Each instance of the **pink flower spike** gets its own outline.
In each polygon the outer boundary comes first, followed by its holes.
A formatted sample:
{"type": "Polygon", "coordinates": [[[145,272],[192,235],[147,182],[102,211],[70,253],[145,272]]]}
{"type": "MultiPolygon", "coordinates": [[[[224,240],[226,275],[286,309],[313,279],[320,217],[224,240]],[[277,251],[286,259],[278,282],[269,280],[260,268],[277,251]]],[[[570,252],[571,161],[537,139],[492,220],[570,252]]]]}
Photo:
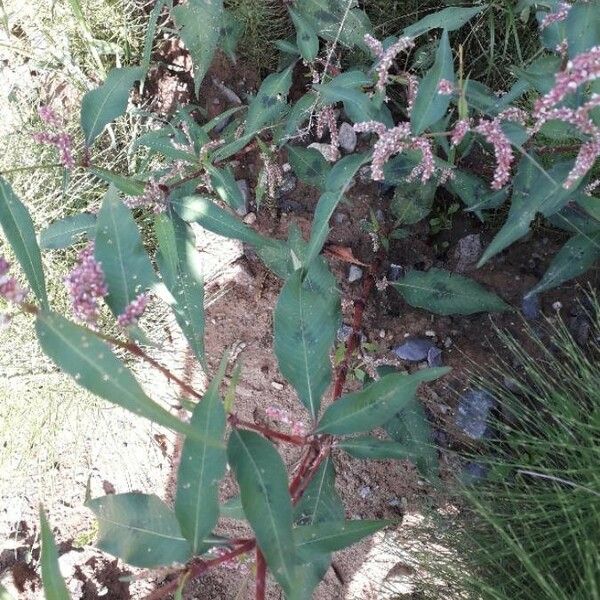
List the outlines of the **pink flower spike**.
{"type": "Polygon", "coordinates": [[[55,127],[59,127],[61,124],[60,120],[51,106],[47,105],[43,105],[38,108],[38,114],[41,120],[46,124],[55,127]]]}
{"type": "Polygon", "coordinates": [[[439,95],[450,95],[454,93],[455,87],[453,83],[446,79],[441,79],[438,85],[438,89],[437,90],[439,95]]]}
{"type": "Polygon", "coordinates": [[[456,122],[453,129],[451,137],[451,144],[456,145],[460,144],[465,136],[470,130],[471,126],[468,120],[463,119],[456,122]]]}
{"type": "Polygon", "coordinates": [[[370,49],[374,56],[379,57],[383,56],[383,47],[381,42],[369,34],[365,34],[363,40],[365,44],[370,49]]]}
{"type": "Polygon", "coordinates": [[[496,167],[491,187],[495,190],[499,190],[509,181],[514,155],[510,142],[502,130],[499,119],[497,118],[491,120],[481,119],[474,131],[483,135],[487,142],[493,146],[496,160],[496,167]]]}
{"type": "Polygon", "coordinates": [[[119,325],[124,328],[131,325],[135,325],[143,314],[149,302],[149,297],[147,293],[142,293],[129,303],[121,315],[118,316],[117,321],[119,325]]]}
{"type": "Polygon", "coordinates": [[[406,37],[401,37],[398,41],[391,45],[381,56],[380,61],[376,68],[376,71],[378,75],[378,80],[375,87],[377,91],[383,91],[388,81],[389,71],[397,55],[401,52],[410,49],[414,44],[413,39],[406,37]]]}
{"type": "Polygon", "coordinates": [[[555,23],[563,21],[566,19],[572,6],[564,2],[559,4],[558,10],[554,13],[550,13],[545,16],[540,23],[539,28],[541,30],[543,30],[555,23]]]}
{"type": "Polygon", "coordinates": [[[15,278],[9,275],[10,268],[10,264],[4,257],[0,255],[0,297],[1,297],[10,302],[17,304],[21,304],[25,299],[27,295],[27,291],[21,287],[15,278]]]}
{"type": "Polygon", "coordinates": [[[592,168],[596,160],[600,155],[600,138],[595,138],[582,145],[580,149],[573,168],[563,184],[564,189],[569,189],[592,168]]]}

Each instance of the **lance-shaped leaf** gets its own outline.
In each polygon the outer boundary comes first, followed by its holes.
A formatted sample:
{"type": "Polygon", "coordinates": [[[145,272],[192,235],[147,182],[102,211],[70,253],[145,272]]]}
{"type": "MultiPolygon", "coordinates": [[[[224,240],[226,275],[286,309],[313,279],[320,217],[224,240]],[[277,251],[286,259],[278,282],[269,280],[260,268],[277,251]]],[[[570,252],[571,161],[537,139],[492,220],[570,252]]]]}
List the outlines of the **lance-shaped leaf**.
{"type": "Polygon", "coordinates": [[[224,9],[221,30],[220,46],[229,59],[234,64],[236,64],[236,58],[235,53],[238,43],[244,32],[244,24],[230,11],[224,9]]]}
{"type": "Polygon", "coordinates": [[[329,221],[356,173],[361,166],[370,158],[368,153],[350,155],[337,162],[327,176],[325,183],[325,191],[320,197],[315,210],[309,243],[304,264],[308,266],[319,254],[327,238],[329,231],[329,221]]]}
{"type": "Polygon", "coordinates": [[[288,68],[281,72],[272,74],[266,77],[262,83],[256,96],[250,103],[246,122],[245,135],[252,135],[256,133],[265,126],[273,123],[284,111],[287,107],[287,95],[291,86],[292,80],[292,71],[295,64],[291,64],[288,68]]]}
{"type": "Polygon", "coordinates": [[[43,351],[65,372],[72,376],[77,383],[91,392],[140,416],[182,433],[192,433],[191,428],[154,402],[147,396],[131,373],[125,366],[111,351],[107,344],[101,340],[91,331],[73,323],[57,314],[49,312],[41,312],[36,319],[36,332],[43,351]]]}
{"type": "Polygon", "coordinates": [[[448,315],[455,314],[468,315],[480,312],[489,312],[509,310],[510,308],[503,300],[474,281],[466,277],[441,269],[433,268],[426,272],[414,270],[409,272],[400,280],[391,284],[400,293],[406,302],[412,306],[442,315],[448,315]]]}
{"type": "Polygon", "coordinates": [[[180,29],[180,36],[191,55],[194,72],[194,78],[195,94],[197,95],[203,79],[210,66],[220,36],[223,10],[223,0],[189,0],[186,4],[179,5],[172,9],[171,14],[175,23],[180,29]]]}
{"type": "MultiPolygon", "coordinates": [[[[41,544],[41,559],[42,583],[46,600],[69,600],[70,598],[65,582],[60,571],[58,559],[58,554],[52,532],[43,508],[41,506],[39,512],[40,522],[41,544]]],[[[2,598],[2,592],[0,587],[0,598],[2,598]]]]}
{"type": "Polygon", "coordinates": [[[163,280],[173,299],[171,306],[177,322],[201,364],[205,363],[204,346],[204,286],[200,255],[195,248],[193,235],[188,226],[175,214],[167,215],[159,215],[154,223],[159,246],[157,261],[163,280]]]}
{"type": "Polygon", "coordinates": [[[600,257],[600,231],[592,234],[580,234],[570,238],[554,257],[540,282],[528,292],[528,295],[534,295],[558,286],[567,281],[581,275],[591,268],[600,257]]]}
{"type": "Polygon", "coordinates": [[[460,28],[472,18],[484,10],[485,6],[467,7],[466,8],[458,7],[450,7],[430,14],[407,27],[403,31],[402,35],[414,38],[423,34],[432,29],[442,28],[448,31],[453,31],[460,28]]]}
{"type": "Polygon", "coordinates": [[[313,148],[307,148],[300,146],[294,146],[290,145],[286,147],[288,155],[289,162],[296,176],[304,183],[321,188],[324,186],[327,175],[332,168],[321,152],[313,148]]]}
{"type": "Polygon", "coordinates": [[[219,389],[228,362],[224,356],[217,374],[193,412],[190,425],[201,436],[202,442],[188,437],[183,446],[177,480],[177,489],[175,503],[175,512],[183,533],[190,543],[193,555],[201,554],[205,549],[204,539],[210,534],[219,517],[218,483],[224,474],[227,460],[225,448],[220,448],[219,443],[224,439],[226,416],[219,393],[219,389]]]}
{"type": "Polygon", "coordinates": [[[245,201],[241,191],[236,182],[234,174],[230,168],[226,168],[220,169],[211,165],[206,167],[207,172],[210,176],[212,186],[220,198],[232,208],[236,210],[245,208],[245,201]]]}
{"type": "Polygon", "coordinates": [[[52,223],[40,233],[40,247],[45,250],[48,249],[59,249],[68,247],[77,241],[81,238],[89,239],[93,239],[95,235],[96,221],[96,215],[89,213],[80,213],[72,216],[57,220],[52,223]]]}
{"type": "Polygon", "coordinates": [[[392,373],[369,385],[360,391],[344,395],[337,401],[328,407],[318,425],[316,432],[342,435],[356,433],[367,432],[385,423],[399,410],[408,404],[415,396],[419,384],[426,381],[431,381],[440,377],[449,372],[449,368],[433,368],[424,370],[408,375],[392,373]]]}
{"type": "Polygon", "coordinates": [[[439,81],[446,80],[454,84],[455,79],[452,52],[447,31],[445,29],[440,40],[434,64],[420,82],[419,87],[411,115],[411,130],[417,135],[421,134],[429,127],[444,117],[448,109],[452,95],[438,93],[439,81]]]}
{"type": "Polygon", "coordinates": [[[567,36],[568,46],[568,54],[572,58],[597,46],[600,45],[600,3],[596,0],[591,0],[590,2],[578,3],[574,4],[568,14],[564,24],[567,36]]]}
{"type": "Polygon", "coordinates": [[[34,225],[28,210],[16,195],[10,185],[0,176],[0,222],[3,232],[9,243],[27,278],[32,290],[43,307],[47,307],[48,303],[40,250],[36,238],[34,225]]]}
{"type": "Polygon", "coordinates": [[[312,62],[317,56],[319,49],[319,42],[317,34],[314,28],[308,20],[303,15],[296,11],[288,8],[290,16],[296,29],[296,43],[303,59],[307,61],[312,62]]]}
{"type": "Polygon", "coordinates": [[[109,292],[106,301],[115,316],[122,314],[127,306],[140,294],[156,283],[157,279],[148,255],[143,246],[139,230],[130,211],[121,200],[116,189],[111,185],[104,198],[98,215],[95,239],[95,257],[101,264],[109,292]]]}
{"type": "Polygon", "coordinates": [[[329,355],[340,322],[339,297],[335,289],[335,282],[327,269],[318,269],[310,269],[310,275],[303,279],[303,271],[299,269],[292,274],[281,291],[274,315],[274,348],[282,374],[295,388],[301,401],[315,419],[318,414],[321,398],[331,381],[331,367],[329,355]]]}
{"type": "Polygon", "coordinates": [[[352,520],[341,522],[323,522],[313,525],[306,525],[294,528],[294,537],[300,558],[309,561],[315,553],[332,552],[341,550],[356,543],[366,537],[387,526],[394,524],[394,520],[352,520]]]}
{"type": "Polygon", "coordinates": [[[146,186],[145,182],[129,177],[124,176],[120,174],[109,171],[109,170],[96,167],[89,170],[101,179],[115,186],[120,191],[129,196],[139,196],[144,194],[146,186]]]}
{"type": "Polygon", "coordinates": [[[282,278],[286,278],[290,270],[290,255],[287,246],[278,240],[273,240],[261,235],[250,228],[229,212],[217,206],[211,198],[200,196],[189,196],[172,200],[173,209],[187,222],[195,222],[210,231],[226,237],[240,240],[253,246],[267,267],[282,278]]]}
{"type": "Polygon", "coordinates": [[[563,183],[573,166],[573,161],[560,161],[546,171],[540,164],[535,155],[530,154],[523,157],[518,166],[516,175],[513,181],[513,191],[510,208],[507,220],[484,252],[477,266],[481,266],[493,256],[507,247],[515,241],[527,234],[531,223],[538,212],[548,217],[561,210],[573,197],[577,192],[576,186],[568,190],[563,187],[563,183]]]}
{"type": "Polygon", "coordinates": [[[297,561],[292,531],[292,505],[288,490],[288,479],[284,463],[272,444],[254,432],[234,429],[231,434],[228,446],[228,459],[239,485],[244,512],[256,536],[257,542],[273,575],[287,593],[293,588],[297,561]]]}
{"type": "Polygon", "coordinates": [[[120,494],[114,494],[88,500],[85,505],[95,513],[98,523],[98,532],[97,547],[133,566],[147,568],[169,565],[173,563],[185,563],[191,556],[190,544],[182,535],[175,513],[157,496],[135,492],[120,494]]]}
{"type": "Polygon", "coordinates": [[[144,77],[144,69],[140,67],[124,67],[111,69],[104,83],[99,87],[86,93],[83,98],[81,106],[81,125],[84,132],[86,146],[91,146],[95,139],[103,130],[106,125],[125,112],[130,92],[134,83],[144,77]]]}
{"type": "Polygon", "coordinates": [[[347,452],[350,456],[360,459],[409,459],[413,460],[417,455],[407,446],[391,440],[381,440],[377,438],[368,436],[354,438],[344,439],[337,443],[336,447],[347,452]]]}
{"type": "Polygon", "coordinates": [[[284,128],[284,133],[287,138],[295,136],[304,123],[309,119],[311,114],[318,107],[318,96],[316,92],[311,90],[305,94],[296,102],[295,102],[287,116],[284,128]]]}
{"type": "Polygon", "coordinates": [[[295,522],[300,525],[313,525],[323,522],[341,522],[344,518],[344,506],[340,497],[335,488],[335,470],[331,457],[327,457],[319,467],[294,510],[295,522]]]}

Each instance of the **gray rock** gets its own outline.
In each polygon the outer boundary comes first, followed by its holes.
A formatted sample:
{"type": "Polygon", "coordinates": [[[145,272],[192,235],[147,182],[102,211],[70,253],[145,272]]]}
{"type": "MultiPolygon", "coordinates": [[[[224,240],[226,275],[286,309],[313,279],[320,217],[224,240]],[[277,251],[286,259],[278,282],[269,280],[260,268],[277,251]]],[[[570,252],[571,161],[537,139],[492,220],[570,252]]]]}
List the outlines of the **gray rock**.
{"type": "Polygon", "coordinates": [[[488,467],[480,463],[474,462],[468,462],[465,466],[461,475],[462,483],[470,484],[474,484],[479,482],[483,480],[487,477],[488,471],[488,467]]]}
{"type": "Polygon", "coordinates": [[[349,218],[348,217],[345,213],[341,212],[335,212],[333,216],[334,223],[341,225],[347,222],[348,222],[349,218]]]}
{"type": "Polygon", "coordinates": [[[365,184],[372,183],[371,170],[370,165],[363,165],[359,170],[357,176],[359,182],[365,184]]]}
{"type": "Polygon", "coordinates": [[[403,267],[397,264],[391,263],[388,270],[387,277],[388,281],[393,282],[400,280],[404,275],[405,272],[403,267]]]}
{"type": "Polygon", "coordinates": [[[339,144],[342,149],[347,153],[351,153],[355,150],[357,143],[357,138],[356,133],[353,128],[349,123],[343,122],[339,129],[339,144]]]}
{"type": "Polygon", "coordinates": [[[440,367],[443,365],[442,358],[442,350],[436,347],[429,348],[427,355],[427,362],[429,367],[440,367]]]}
{"type": "Polygon", "coordinates": [[[471,269],[475,266],[481,255],[482,251],[482,246],[480,234],[470,234],[460,239],[457,244],[454,254],[457,261],[455,269],[458,272],[465,272],[471,269]]]}
{"type": "Polygon", "coordinates": [[[236,213],[241,216],[245,216],[249,210],[249,205],[250,191],[248,183],[245,179],[237,180],[236,179],[236,183],[240,191],[244,201],[244,205],[236,209],[236,213]]]}
{"type": "Polygon", "coordinates": [[[294,190],[297,184],[297,179],[293,174],[289,173],[285,173],[283,177],[283,181],[281,183],[278,187],[277,192],[277,197],[279,198],[288,193],[294,190]]]}
{"type": "Polygon", "coordinates": [[[432,340],[421,338],[412,338],[393,349],[394,354],[400,359],[412,362],[418,362],[426,360],[431,349],[436,347],[432,340]]]}
{"type": "Polygon", "coordinates": [[[361,279],[363,275],[363,270],[359,267],[355,265],[350,265],[348,276],[348,281],[352,283],[361,279]]]}
{"type": "Polygon", "coordinates": [[[528,294],[523,297],[522,302],[522,312],[525,319],[533,321],[539,318],[540,314],[540,299],[537,294],[531,295],[528,294]]]}
{"type": "Polygon", "coordinates": [[[485,390],[479,389],[470,389],[461,395],[458,406],[458,410],[455,421],[457,427],[467,435],[473,439],[480,439],[489,434],[489,422],[490,414],[496,403],[495,399],[490,393],[485,390]]]}
{"type": "MultiPolygon", "coordinates": [[[[352,326],[345,323],[344,322],[338,330],[336,335],[338,342],[346,343],[351,335],[353,330],[352,326]]],[[[360,334],[361,340],[361,344],[368,340],[362,331],[360,334]]]]}

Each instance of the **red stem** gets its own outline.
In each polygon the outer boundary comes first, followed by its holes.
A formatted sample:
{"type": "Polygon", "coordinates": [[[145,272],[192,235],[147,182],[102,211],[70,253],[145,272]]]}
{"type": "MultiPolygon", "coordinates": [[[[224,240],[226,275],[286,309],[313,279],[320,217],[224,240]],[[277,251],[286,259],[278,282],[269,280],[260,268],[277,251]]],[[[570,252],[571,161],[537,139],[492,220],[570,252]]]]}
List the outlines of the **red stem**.
{"type": "Polygon", "coordinates": [[[235,414],[231,413],[228,418],[230,424],[234,427],[241,427],[254,430],[261,433],[266,437],[271,439],[275,439],[296,445],[303,446],[307,444],[306,438],[304,437],[292,435],[281,432],[262,425],[257,424],[244,420],[238,418],[235,414]]]}
{"type": "Polygon", "coordinates": [[[266,563],[263,554],[257,546],[256,551],[256,577],[255,600],[265,600],[266,594],[266,563]]]}

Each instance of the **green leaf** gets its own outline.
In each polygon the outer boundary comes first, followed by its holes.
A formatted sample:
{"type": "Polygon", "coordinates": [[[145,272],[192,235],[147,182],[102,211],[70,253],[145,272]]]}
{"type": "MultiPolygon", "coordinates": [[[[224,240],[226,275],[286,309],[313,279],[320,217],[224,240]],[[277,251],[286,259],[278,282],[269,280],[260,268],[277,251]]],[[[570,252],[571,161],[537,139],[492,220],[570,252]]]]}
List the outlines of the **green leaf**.
{"type": "Polygon", "coordinates": [[[34,225],[28,210],[16,195],[9,184],[0,176],[0,223],[4,234],[25,274],[33,292],[45,309],[48,305],[45,281],[40,250],[36,238],[34,225]]]}
{"type": "Polygon", "coordinates": [[[121,175],[102,168],[95,167],[90,169],[91,172],[101,179],[115,186],[120,191],[129,196],[139,196],[144,194],[146,186],[145,182],[121,175]]]}
{"type": "Polygon", "coordinates": [[[262,83],[256,96],[249,104],[245,131],[245,135],[253,135],[258,132],[262,128],[275,122],[287,108],[286,98],[292,83],[292,72],[295,64],[291,64],[288,68],[281,72],[272,74],[266,77],[262,83]]]}
{"type": "Polygon", "coordinates": [[[441,269],[433,268],[426,272],[411,270],[399,281],[392,284],[409,305],[442,315],[448,315],[455,314],[468,315],[479,312],[489,312],[509,310],[509,306],[495,294],[490,292],[474,281],[466,277],[441,269]]]}
{"type": "Polygon", "coordinates": [[[485,6],[477,6],[468,8],[454,7],[449,7],[428,15],[425,17],[405,28],[401,35],[413,38],[421,35],[435,28],[442,28],[449,32],[458,29],[486,8],[485,6]]]}
{"type": "Polygon", "coordinates": [[[203,79],[210,66],[220,36],[223,10],[223,0],[189,0],[186,4],[176,6],[172,9],[171,14],[176,26],[180,29],[179,34],[192,59],[194,74],[194,89],[197,96],[203,79]]]}
{"type": "Polygon", "coordinates": [[[86,93],[83,98],[81,106],[81,125],[83,130],[86,145],[91,146],[94,141],[103,130],[106,125],[125,112],[130,92],[134,83],[144,77],[144,67],[123,67],[111,69],[104,83],[99,87],[86,93]]]}
{"type": "Polygon", "coordinates": [[[579,54],[587,51],[596,46],[600,45],[600,3],[596,0],[589,0],[588,2],[582,3],[575,3],[569,11],[565,23],[565,28],[567,36],[569,57],[573,58],[579,54]]]}
{"type": "Polygon", "coordinates": [[[546,172],[533,155],[527,155],[520,161],[516,175],[513,180],[513,193],[510,208],[506,222],[483,253],[477,266],[481,266],[493,256],[507,247],[515,241],[527,234],[531,223],[538,213],[549,217],[563,208],[571,199],[576,192],[577,186],[567,191],[562,185],[573,165],[573,160],[559,162],[546,172]]]}
{"type": "Polygon", "coordinates": [[[224,356],[217,374],[193,412],[190,423],[191,427],[197,432],[203,441],[199,442],[192,438],[188,438],[183,445],[177,479],[177,489],[175,503],[175,512],[183,533],[191,545],[191,550],[194,555],[201,554],[206,548],[203,541],[211,532],[219,517],[218,483],[225,473],[227,458],[225,449],[218,447],[225,434],[226,416],[219,393],[219,388],[224,377],[227,361],[224,356]]]}
{"type": "Polygon", "coordinates": [[[387,526],[394,524],[394,520],[351,520],[342,522],[324,522],[313,525],[300,526],[294,529],[294,537],[300,558],[310,562],[315,553],[332,552],[343,549],[353,544],[387,526]]]}
{"type": "MultiPolygon", "coordinates": [[[[41,543],[41,559],[42,583],[46,600],[69,600],[70,596],[63,578],[60,571],[57,551],[54,538],[44,510],[41,506],[39,511],[40,521],[41,543]]],[[[0,591],[0,598],[4,597],[2,591],[0,591]]]]}
{"type": "Polygon", "coordinates": [[[45,250],[50,249],[59,249],[68,247],[77,241],[81,238],[90,239],[94,239],[96,224],[96,215],[89,213],[80,213],[72,216],[57,220],[52,223],[40,233],[40,247],[45,250]]]}
{"type": "Polygon", "coordinates": [[[245,208],[245,202],[241,191],[236,182],[234,174],[230,167],[220,169],[211,165],[206,165],[206,172],[210,175],[211,185],[221,199],[232,208],[236,210],[245,208]]]}
{"type": "Polygon", "coordinates": [[[13,597],[7,590],[4,586],[0,584],[0,600],[14,600],[13,597]]]}
{"type": "Polygon", "coordinates": [[[491,190],[488,184],[481,178],[467,171],[456,169],[454,172],[454,178],[446,182],[445,187],[452,193],[460,198],[467,206],[469,211],[474,212],[482,221],[483,217],[482,210],[498,208],[508,198],[509,187],[496,191],[491,190]]]}
{"type": "Polygon", "coordinates": [[[177,321],[195,355],[201,364],[205,365],[204,342],[204,285],[201,264],[201,258],[195,247],[193,235],[186,224],[175,214],[168,215],[157,215],[155,226],[159,247],[159,251],[156,258],[163,280],[173,299],[171,306],[177,321]]]}
{"type": "Polygon", "coordinates": [[[590,235],[580,234],[570,238],[552,260],[541,281],[529,291],[528,295],[538,294],[556,287],[569,280],[581,275],[591,268],[600,257],[600,232],[590,235]]]}
{"type": "Polygon", "coordinates": [[[317,84],[312,87],[319,92],[321,100],[324,104],[331,104],[339,102],[343,103],[344,110],[349,119],[356,123],[371,120],[383,122],[386,126],[391,127],[393,124],[389,115],[384,108],[377,105],[372,98],[362,91],[341,85],[337,85],[333,81],[326,84],[317,84]]]}
{"type": "Polygon", "coordinates": [[[288,156],[288,160],[296,176],[303,182],[309,185],[321,188],[324,186],[326,177],[331,168],[328,162],[320,152],[313,148],[307,148],[300,146],[293,146],[286,146],[288,156]]]}
{"type": "Polygon", "coordinates": [[[288,139],[298,134],[298,131],[309,118],[313,110],[315,110],[318,104],[318,95],[314,90],[310,90],[301,97],[292,107],[287,117],[284,128],[284,136],[288,139]]]}
{"type": "Polygon", "coordinates": [[[392,212],[401,225],[408,225],[416,223],[422,219],[430,213],[433,203],[435,191],[438,185],[435,182],[431,181],[424,184],[419,182],[408,182],[402,185],[396,187],[390,207],[392,212]]]}
{"type": "Polygon", "coordinates": [[[335,488],[335,471],[332,458],[327,457],[319,467],[294,510],[294,521],[301,525],[315,525],[322,522],[341,522],[344,518],[344,506],[340,497],[335,488]]]}
{"type": "Polygon", "coordinates": [[[345,395],[327,408],[316,429],[316,433],[326,433],[342,435],[369,431],[385,423],[399,410],[414,398],[419,384],[426,381],[431,381],[449,372],[448,368],[434,368],[420,371],[410,375],[392,373],[369,385],[362,390],[345,395]]]}
{"type": "Polygon", "coordinates": [[[296,552],[292,532],[292,505],[288,490],[288,478],[284,463],[271,443],[254,432],[234,429],[231,434],[228,446],[228,459],[239,485],[244,512],[256,536],[257,543],[274,577],[288,594],[293,587],[295,578],[296,552]]]}
{"type": "Polygon", "coordinates": [[[101,263],[109,292],[106,301],[115,316],[122,314],[127,306],[140,294],[155,284],[157,280],[149,257],[144,248],[138,228],[130,211],[121,200],[115,188],[111,185],[104,197],[97,221],[95,240],[95,258],[101,263]]]}
{"type": "Polygon", "coordinates": [[[367,162],[369,158],[369,153],[348,155],[336,163],[327,176],[325,184],[325,191],[320,197],[315,210],[310,238],[304,264],[308,266],[320,253],[329,233],[329,221],[360,166],[367,162]]]}
{"type": "Polygon", "coordinates": [[[338,42],[345,46],[350,47],[358,46],[364,50],[369,50],[364,43],[364,34],[373,34],[373,29],[368,17],[365,12],[357,8],[355,0],[298,0],[295,4],[296,9],[312,26],[318,35],[329,42],[338,42]]]}
{"type": "Polygon", "coordinates": [[[107,344],[89,330],[73,323],[55,313],[41,311],[36,320],[36,332],[43,351],[65,372],[73,377],[77,383],[94,394],[126,409],[135,414],[182,433],[190,432],[191,428],[151,400],[144,392],[129,370],[125,366],[111,351],[107,344]]]}
{"type": "Polygon", "coordinates": [[[99,525],[97,547],[133,566],[145,568],[172,565],[172,563],[185,563],[191,555],[189,542],[182,535],[175,513],[157,496],[135,492],[121,494],[113,494],[89,500],[85,504],[96,516],[99,525]]]}
{"type": "Polygon", "coordinates": [[[320,269],[311,268],[307,278],[303,279],[303,271],[299,269],[290,276],[280,294],[274,314],[274,350],[277,357],[280,370],[284,376],[294,387],[301,401],[315,419],[318,414],[321,398],[331,381],[331,368],[329,353],[335,339],[340,320],[340,303],[335,281],[327,269],[320,269]]]}
{"type": "Polygon", "coordinates": [[[244,24],[234,16],[232,12],[224,9],[223,14],[220,44],[222,49],[232,63],[236,63],[235,53],[238,43],[242,36],[244,31],[244,24]]]}
{"type": "Polygon", "coordinates": [[[134,147],[144,146],[155,152],[173,160],[180,160],[190,163],[194,163],[198,160],[193,153],[178,148],[173,144],[185,144],[186,142],[182,131],[175,129],[163,128],[158,130],[146,132],[140,136],[135,140],[134,147]]]}
{"type": "Polygon", "coordinates": [[[443,31],[436,54],[435,63],[423,78],[420,83],[411,116],[411,128],[414,134],[418,135],[422,133],[429,127],[444,117],[448,109],[452,96],[438,93],[439,82],[444,79],[454,83],[455,79],[452,52],[447,31],[443,31]]]}
{"type": "Polygon", "coordinates": [[[317,34],[315,30],[312,26],[309,21],[296,11],[288,8],[289,13],[296,29],[296,43],[303,59],[311,63],[317,57],[319,49],[319,42],[317,34]]]}
{"type": "Polygon", "coordinates": [[[348,453],[351,457],[362,459],[399,459],[397,460],[409,459],[413,460],[414,454],[410,447],[406,446],[395,441],[387,440],[382,440],[368,436],[341,440],[335,446],[348,453]]]}
{"type": "MultiPolygon", "coordinates": [[[[522,79],[528,82],[534,89],[545,95],[554,85],[556,72],[560,70],[561,58],[555,55],[548,55],[540,57],[534,61],[525,69],[521,69],[517,67],[512,68],[513,72],[522,79]]],[[[470,82],[469,86],[474,82],[470,82]]]]}

